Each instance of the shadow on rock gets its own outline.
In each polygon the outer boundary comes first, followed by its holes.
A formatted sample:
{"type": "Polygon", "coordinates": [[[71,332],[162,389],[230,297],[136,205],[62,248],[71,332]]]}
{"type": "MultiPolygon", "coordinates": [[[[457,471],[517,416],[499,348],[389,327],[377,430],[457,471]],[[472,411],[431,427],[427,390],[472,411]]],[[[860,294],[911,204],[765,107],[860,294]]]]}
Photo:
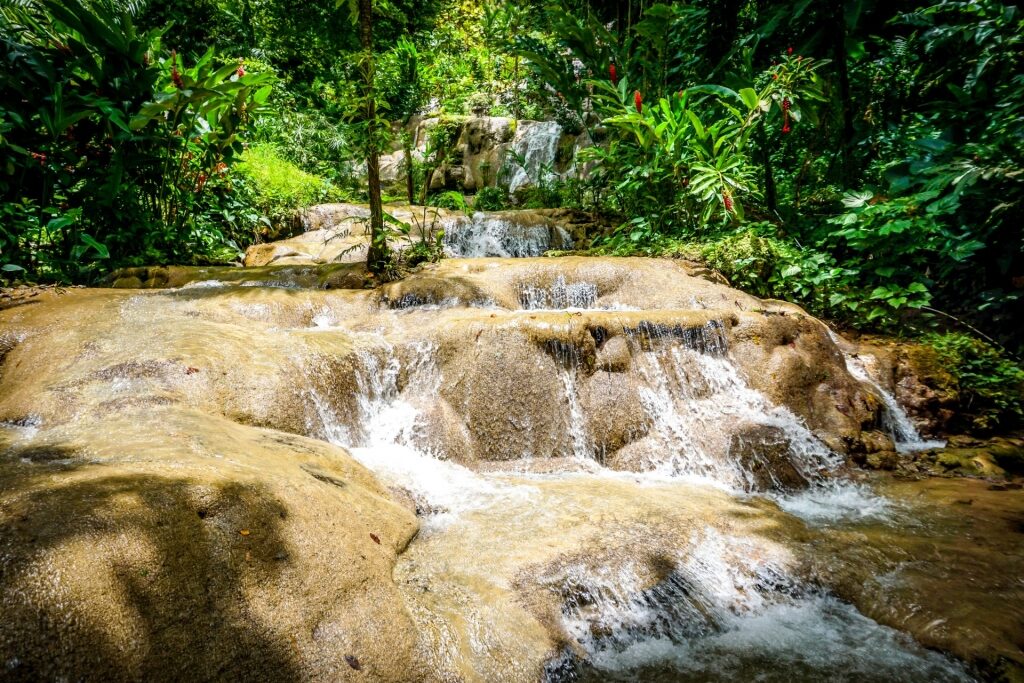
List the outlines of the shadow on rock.
{"type": "Polygon", "coordinates": [[[278,529],[287,512],[268,492],[257,486],[137,473],[112,474],[117,468],[66,463],[73,454],[49,450],[63,465],[34,451],[24,454],[28,460],[0,465],[3,483],[0,493],[0,629],[0,680],[90,680],[199,679],[294,680],[300,677],[295,651],[265,624],[271,605],[253,603],[251,589],[276,580],[290,555],[278,529]],[[22,477],[27,461],[35,472],[22,477]]]}

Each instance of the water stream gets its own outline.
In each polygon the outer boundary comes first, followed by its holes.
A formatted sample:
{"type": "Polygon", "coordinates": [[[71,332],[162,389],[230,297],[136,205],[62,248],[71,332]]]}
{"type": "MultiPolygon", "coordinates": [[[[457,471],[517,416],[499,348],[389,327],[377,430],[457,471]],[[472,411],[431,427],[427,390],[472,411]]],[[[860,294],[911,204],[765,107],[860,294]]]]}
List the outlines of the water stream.
{"type": "Polygon", "coordinates": [[[945,445],[944,441],[923,439],[907,413],[893,395],[872,378],[866,367],[863,359],[855,355],[845,354],[846,364],[852,376],[870,386],[882,401],[884,406],[882,426],[891,437],[898,451],[906,453],[934,448],[939,448],[945,445]]]}
{"type": "Polygon", "coordinates": [[[522,165],[510,159],[505,162],[511,168],[508,183],[508,192],[513,195],[521,187],[532,184],[534,185],[551,180],[551,177],[541,177],[547,174],[552,174],[559,139],[562,133],[561,125],[553,121],[520,121],[511,148],[523,161],[522,165]]]}
{"type": "MultiPolygon", "coordinates": [[[[359,413],[342,419],[320,396],[312,397],[326,438],[350,451],[389,485],[410,495],[424,526],[395,571],[422,638],[422,654],[439,673],[468,680],[507,680],[527,675],[529,660],[551,647],[538,633],[537,623],[556,624],[566,644],[547,661],[545,677],[549,682],[574,681],[889,680],[970,681],[961,665],[864,616],[823,589],[803,579],[794,555],[776,543],[716,521],[722,507],[753,499],[774,500],[784,512],[814,523],[839,524],[886,518],[890,506],[882,497],[837,475],[842,462],[789,411],[750,388],[732,361],[720,324],[713,321],[698,330],[637,329],[626,339],[635,360],[628,379],[638,392],[651,427],[636,448],[641,465],[626,473],[609,468],[592,440],[593,422],[605,416],[586,414],[577,384],[583,358],[571,348],[562,350],[561,396],[553,396],[548,410],[560,412],[569,438],[558,467],[531,472],[530,457],[480,470],[456,463],[444,448],[425,446],[433,402],[444,379],[433,358],[438,350],[425,342],[394,347],[381,340],[378,352],[361,355],[359,413]],[[609,544],[575,561],[554,560],[560,553],[583,544],[600,527],[609,544]],[[674,527],[654,544],[629,535],[651,533],[651,518],[666,517],[674,527]],[[522,607],[524,593],[539,604],[522,607]]],[[[589,309],[598,301],[596,284],[562,279],[549,286],[520,286],[520,304],[524,310],[589,309]]],[[[412,327],[423,312],[408,314],[401,323],[412,327]]],[[[508,415],[508,420],[528,425],[528,416],[508,415]]]]}

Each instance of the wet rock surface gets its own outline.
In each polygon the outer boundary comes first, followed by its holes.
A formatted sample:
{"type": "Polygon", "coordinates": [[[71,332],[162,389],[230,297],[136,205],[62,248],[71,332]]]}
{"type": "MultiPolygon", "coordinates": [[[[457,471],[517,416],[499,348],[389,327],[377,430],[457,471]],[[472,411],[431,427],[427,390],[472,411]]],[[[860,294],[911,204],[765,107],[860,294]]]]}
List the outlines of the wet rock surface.
{"type": "Polygon", "coordinates": [[[952,443],[946,454],[985,446],[1004,475],[997,481],[931,478],[928,482],[848,481],[843,454],[886,470],[927,456],[894,452],[878,391],[851,374],[848,357],[822,324],[788,303],[756,300],[679,261],[568,258],[448,259],[384,287],[363,290],[358,266],[297,264],[240,269],[137,269],[117,277],[127,289],[51,291],[0,312],[0,657],[12,677],[117,680],[224,677],[257,680],[566,680],[733,680],[779,670],[817,679],[839,673],[867,680],[966,680],[971,670],[910,640],[954,653],[987,674],[1020,672],[1020,505],[1013,475],[1019,444],[952,443]],[[354,277],[351,287],[325,288],[325,277],[354,277]]]}

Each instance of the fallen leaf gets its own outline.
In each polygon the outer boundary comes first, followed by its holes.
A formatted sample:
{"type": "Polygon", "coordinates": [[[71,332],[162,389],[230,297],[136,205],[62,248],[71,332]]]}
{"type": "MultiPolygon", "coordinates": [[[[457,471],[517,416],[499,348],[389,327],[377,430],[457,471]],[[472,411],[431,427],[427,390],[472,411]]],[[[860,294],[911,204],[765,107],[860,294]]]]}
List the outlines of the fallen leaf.
{"type": "Polygon", "coordinates": [[[345,655],[345,660],[353,670],[361,670],[361,666],[359,661],[356,656],[349,655],[345,655]]]}
{"type": "Polygon", "coordinates": [[[250,534],[250,530],[247,529],[243,529],[239,531],[240,535],[245,536],[251,535],[250,534]]]}
{"type": "Polygon", "coordinates": [[[375,543],[379,545],[381,542],[378,536],[372,533],[369,533],[370,537],[375,543]]]}

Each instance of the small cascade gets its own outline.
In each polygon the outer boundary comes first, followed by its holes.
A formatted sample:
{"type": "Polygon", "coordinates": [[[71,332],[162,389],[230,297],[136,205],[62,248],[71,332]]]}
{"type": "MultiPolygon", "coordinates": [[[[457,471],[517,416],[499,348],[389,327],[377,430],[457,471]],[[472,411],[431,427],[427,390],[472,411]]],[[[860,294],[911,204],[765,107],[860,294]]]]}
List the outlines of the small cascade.
{"type": "Polygon", "coordinates": [[[523,309],[532,310],[593,309],[597,307],[598,289],[596,284],[587,282],[580,282],[568,283],[563,275],[559,275],[550,287],[533,286],[525,283],[519,285],[519,300],[523,309]]]}
{"type": "Polygon", "coordinates": [[[702,328],[688,329],[680,342],[663,330],[643,329],[630,341],[642,349],[634,352],[634,371],[639,379],[639,394],[661,448],[650,450],[649,457],[652,470],[665,476],[697,476],[743,491],[796,488],[815,481],[838,466],[839,460],[788,409],[770,404],[763,395],[748,386],[728,356],[721,324],[714,321],[702,328]]]}
{"type": "Polygon", "coordinates": [[[521,121],[518,125],[511,150],[523,160],[521,165],[509,157],[506,161],[506,166],[509,170],[508,191],[512,195],[521,187],[542,182],[550,178],[542,178],[542,174],[554,174],[553,165],[556,157],[558,142],[562,133],[561,125],[553,121],[521,121]]]}
{"type": "Polygon", "coordinates": [[[892,439],[899,452],[906,453],[942,447],[946,442],[923,439],[906,412],[895,397],[871,377],[863,360],[856,355],[844,353],[847,369],[855,379],[870,386],[883,403],[882,426],[892,439]]]}
{"type": "Polygon", "coordinates": [[[594,450],[587,418],[581,406],[573,370],[567,369],[562,371],[562,379],[569,411],[569,418],[568,422],[574,457],[578,460],[585,460],[593,458],[594,450]]]}
{"type": "Polygon", "coordinates": [[[446,229],[444,239],[445,249],[451,257],[493,257],[514,258],[537,257],[554,248],[572,248],[572,239],[562,227],[549,225],[546,221],[517,221],[513,212],[492,213],[476,212],[468,222],[446,229]]]}
{"type": "Polygon", "coordinates": [[[424,516],[426,529],[440,529],[464,512],[489,505],[494,501],[530,495],[527,488],[506,486],[489,480],[460,465],[446,461],[424,444],[425,422],[420,408],[436,394],[442,378],[430,358],[436,350],[430,343],[418,343],[404,349],[409,360],[403,365],[396,349],[387,346],[386,361],[373,353],[360,353],[361,367],[357,370],[358,410],[354,424],[345,424],[322,397],[312,393],[312,401],[328,441],[347,448],[357,460],[383,478],[389,485],[406,491],[415,501],[418,513],[424,516]],[[399,380],[405,374],[406,391],[399,388],[399,380]]]}
{"type": "Polygon", "coordinates": [[[901,680],[972,681],[962,667],[946,657],[924,649],[899,632],[880,625],[827,594],[792,579],[786,557],[766,543],[728,536],[709,528],[694,536],[690,545],[674,559],[672,571],[652,585],[634,565],[568,568],[563,582],[563,627],[587,655],[582,661],[558,660],[548,665],[547,682],[656,680],[689,681],[749,680],[751,670],[760,672],[755,679],[768,681],[833,679],[837,671],[844,672],[841,680],[876,681],[901,680]],[[779,674],[771,675],[762,663],[770,661],[779,674]]]}

